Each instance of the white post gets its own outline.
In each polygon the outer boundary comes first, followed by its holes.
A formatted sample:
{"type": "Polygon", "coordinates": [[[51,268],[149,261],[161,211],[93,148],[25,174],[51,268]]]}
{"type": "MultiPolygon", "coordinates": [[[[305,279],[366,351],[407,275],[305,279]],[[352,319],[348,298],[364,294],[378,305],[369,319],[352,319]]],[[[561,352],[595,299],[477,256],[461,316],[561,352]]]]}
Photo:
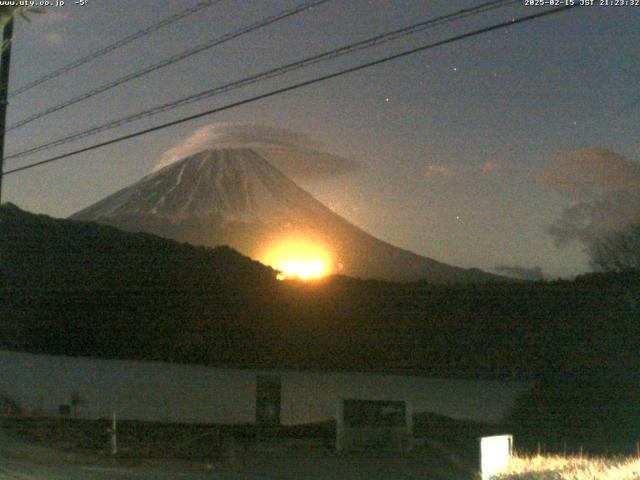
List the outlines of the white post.
{"type": "Polygon", "coordinates": [[[336,409],[336,451],[341,451],[345,448],[344,441],[344,399],[340,398],[337,402],[336,409]]]}
{"type": "Polygon", "coordinates": [[[413,449],[414,444],[413,433],[413,405],[411,401],[405,400],[405,405],[406,425],[406,441],[403,445],[403,451],[406,450],[408,451],[413,449]]]}
{"type": "Polygon", "coordinates": [[[116,413],[114,410],[112,417],[112,424],[109,430],[110,436],[110,445],[111,455],[117,455],[117,424],[116,413]]]}

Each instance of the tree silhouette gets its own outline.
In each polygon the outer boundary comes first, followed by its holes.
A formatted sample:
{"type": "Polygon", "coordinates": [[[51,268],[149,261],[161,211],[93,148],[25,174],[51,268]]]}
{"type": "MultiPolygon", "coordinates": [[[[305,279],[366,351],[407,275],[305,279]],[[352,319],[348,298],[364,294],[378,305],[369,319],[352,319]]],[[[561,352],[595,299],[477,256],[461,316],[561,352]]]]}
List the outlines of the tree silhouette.
{"type": "Polygon", "coordinates": [[[44,10],[30,7],[22,6],[0,6],[0,27],[4,27],[7,23],[17,15],[21,16],[24,20],[30,21],[27,14],[30,13],[44,13],[44,10]]]}
{"type": "Polygon", "coordinates": [[[640,223],[635,223],[618,232],[611,233],[594,241],[589,248],[592,262],[597,269],[603,271],[621,271],[635,269],[640,269],[640,223]]]}

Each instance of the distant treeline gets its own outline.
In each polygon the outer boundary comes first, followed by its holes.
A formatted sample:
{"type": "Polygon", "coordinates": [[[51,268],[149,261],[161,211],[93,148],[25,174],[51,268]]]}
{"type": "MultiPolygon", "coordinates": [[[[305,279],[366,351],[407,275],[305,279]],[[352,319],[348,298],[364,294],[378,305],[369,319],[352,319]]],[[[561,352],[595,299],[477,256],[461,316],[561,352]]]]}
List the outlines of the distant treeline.
{"type": "MultiPolygon", "coordinates": [[[[110,227],[33,215],[7,204],[0,209],[0,329],[2,346],[34,352],[244,366],[403,371],[442,376],[510,378],[529,381],[553,391],[570,384],[578,396],[581,385],[614,385],[635,399],[640,379],[640,273],[636,271],[584,275],[572,281],[435,286],[424,282],[404,284],[336,277],[313,283],[276,281],[274,271],[226,247],[211,249],[190,246],[144,234],[129,234],[110,227]]],[[[538,413],[524,401],[519,410],[520,419],[538,413]]]]}

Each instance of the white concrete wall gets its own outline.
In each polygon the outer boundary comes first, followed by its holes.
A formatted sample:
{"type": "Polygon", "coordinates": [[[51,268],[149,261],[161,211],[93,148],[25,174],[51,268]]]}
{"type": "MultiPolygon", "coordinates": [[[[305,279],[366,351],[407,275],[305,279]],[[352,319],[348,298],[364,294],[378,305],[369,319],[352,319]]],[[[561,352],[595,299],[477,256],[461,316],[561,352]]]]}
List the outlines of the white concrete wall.
{"type": "Polygon", "coordinates": [[[506,416],[518,396],[526,390],[527,386],[521,383],[480,380],[441,379],[410,376],[343,373],[314,373],[290,372],[283,375],[282,402],[282,423],[295,423],[312,414],[316,419],[335,418],[338,399],[344,398],[379,400],[402,400],[411,403],[414,413],[427,412],[435,413],[453,418],[498,423],[506,416]]]}
{"type": "Polygon", "coordinates": [[[403,400],[411,403],[415,412],[431,412],[455,418],[499,423],[515,400],[526,388],[525,384],[494,381],[433,379],[420,377],[355,373],[328,373],[289,371],[265,371],[219,368],[178,364],[80,358],[0,351],[0,394],[16,402],[23,410],[56,413],[58,405],[69,404],[71,392],[78,391],[82,401],[80,416],[86,418],[108,417],[115,410],[120,418],[153,421],[232,423],[254,423],[255,417],[256,375],[261,374],[276,374],[282,376],[282,401],[281,422],[286,425],[316,422],[335,418],[337,402],[340,398],[352,398],[378,400],[403,400]]]}

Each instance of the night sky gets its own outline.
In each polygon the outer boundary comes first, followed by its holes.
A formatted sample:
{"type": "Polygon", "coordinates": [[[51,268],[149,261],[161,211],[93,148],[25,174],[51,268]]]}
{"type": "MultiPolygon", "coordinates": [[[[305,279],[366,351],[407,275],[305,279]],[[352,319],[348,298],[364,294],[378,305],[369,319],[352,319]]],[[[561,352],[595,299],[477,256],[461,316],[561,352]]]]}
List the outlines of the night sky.
{"type": "MultiPolygon", "coordinates": [[[[3,199],[33,212],[65,217],[146,175],[165,153],[201,127],[217,122],[247,122],[289,129],[307,135],[329,153],[354,160],[359,167],[331,178],[297,178],[298,183],[342,216],[385,241],[450,264],[494,271],[497,266],[539,267],[550,277],[572,275],[589,270],[584,238],[568,234],[565,246],[548,229],[578,204],[595,205],[606,195],[631,193],[640,187],[638,148],[640,61],[638,57],[640,6],[581,8],[455,43],[339,78],[4,178],[3,199]]],[[[386,31],[481,3],[474,1],[395,1],[335,0],[232,41],[8,133],[6,150],[9,154],[88,127],[386,31]]],[[[197,2],[193,0],[89,0],[86,6],[68,4],[31,17],[33,22],[17,21],[12,59],[10,90],[197,2]]],[[[299,3],[287,0],[225,0],[79,69],[10,100],[9,124],[90,89],[193,46],[299,3]]],[[[525,6],[524,1],[513,6],[433,29],[382,46],[169,112],[32,157],[6,162],[5,170],[339,69],[546,8],[525,6]]],[[[604,226],[590,217],[592,231],[604,226]]],[[[625,215],[634,216],[640,209],[627,208],[625,215]]]]}

